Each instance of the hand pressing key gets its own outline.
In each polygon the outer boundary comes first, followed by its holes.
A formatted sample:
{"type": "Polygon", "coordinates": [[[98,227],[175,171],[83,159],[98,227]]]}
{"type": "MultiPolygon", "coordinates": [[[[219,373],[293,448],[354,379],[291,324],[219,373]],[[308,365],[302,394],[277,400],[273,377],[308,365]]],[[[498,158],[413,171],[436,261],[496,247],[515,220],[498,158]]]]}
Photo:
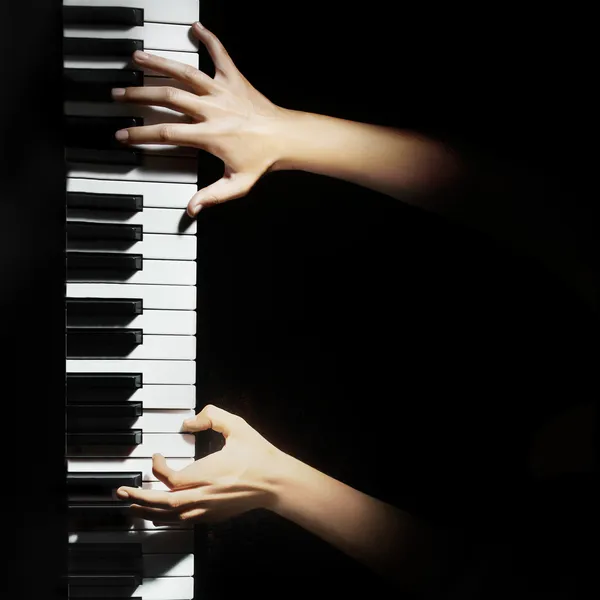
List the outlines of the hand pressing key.
{"type": "Polygon", "coordinates": [[[211,429],[221,433],[225,439],[225,445],[222,449],[196,461],[180,471],[175,471],[168,466],[164,457],[158,454],[153,456],[153,474],[170,489],[168,490],[151,490],[129,487],[120,487],[116,494],[121,498],[130,498],[134,503],[130,508],[136,516],[161,524],[190,520],[207,522],[222,521],[256,508],[266,508],[270,506],[273,496],[271,482],[280,452],[241,418],[215,406],[208,405],[193,418],[185,421],[183,427],[185,431],[196,432],[211,429]]]}
{"type": "Polygon", "coordinates": [[[226,50],[214,34],[196,22],[191,29],[207,49],[215,66],[214,79],[192,66],[139,51],[132,56],[136,64],[186,84],[190,91],[167,86],[118,88],[112,91],[114,100],[145,105],[162,106],[185,114],[191,118],[192,123],[172,123],[128,128],[116,132],[116,138],[124,144],[165,144],[195,147],[209,152],[222,160],[225,168],[221,179],[199,191],[192,198],[188,206],[189,216],[195,216],[202,207],[219,203],[246,195],[262,175],[269,170],[278,158],[277,136],[273,134],[273,124],[285,111],[275,105],[253,87],[238,70],[226,50]]]}

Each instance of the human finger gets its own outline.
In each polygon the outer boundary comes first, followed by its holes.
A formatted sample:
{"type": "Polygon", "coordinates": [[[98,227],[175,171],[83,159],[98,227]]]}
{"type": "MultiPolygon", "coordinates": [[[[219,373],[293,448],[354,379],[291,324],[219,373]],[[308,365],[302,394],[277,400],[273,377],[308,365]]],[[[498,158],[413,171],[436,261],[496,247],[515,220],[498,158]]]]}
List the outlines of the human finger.
{"type": "Polygon", "coordinates": [[[122,486],[116,491],[119,498],[132,500],[133,502],[156,508],[177,509],[191,505],[198,500],[198,491],[194,489],[188,489],[171,491],[137,488],[122,486]]]}
{"type": "Polygon", "coordinates": [[[200,190],[193,196],[188,205],[187,211],[189,216],[196,217],[202,208],[222,203],[226,201],[244,196],[249,192],[256,178],[250,175],[236,174],[228,177],[224,177],[212,184],[200,190]]]}
{"type": "Polygon", "coordinates": [[[214,64],[216,71],[224,75],[227,75],[238,71],[232,59],[222,43],[215,34],[202,25],[199,21],[192,25],[192,30],[194,34],[205,46],[214,64]]]}
{"type": "Polygon", "coordinates": [[[177,522],[185,521],[198,516],[207,511],[203,508],[195,508],[181,512],[132,504],[130,509],[136,517],[151,521],[156,525],[168,525],[177,522]]]}
{"type": "Polygon", "coordinates": [[[112,96],[115,101],[145,105],[162,106],[192,116],[196,116],[200,111],[200,106],[197,96],[185,90],[170,86],[136,86],[125,88],[114,88],[112,91],[112,96]]]}
{"type": "Polygon", "coordinates": [[[164,144],[199,147],[200,138],[197,124],[175,123],[167,123],[163,124],[132,127],[120,130],[115,133],[115,138],[119,141],[125,144],[164,144]]]}
{"type": "Polygon", "coordinates": [[[219,89],[213,78],[193,66],[177,61],[138,50],[133,53],[133,61],[144,68],[175,79],[190,86],[195,91],[199,93],[205,94],[219,89]]]}
{"type": "Polygon", "coordinates": [[[209,404],[202,409],[195,417],[185,420],[183,424],[183,431],[196,432],[211,429],[220,433],[226,438],[230,435],[242,421],[240,417],[215,406],[209,404]]]}
{"type": "Polygon", "coordinates": [[[165,458],[159,454],[154,454],[152,458],[152,471],[159,481],[166,485],[171,489],[182,489],[193,486],[195,487],[209,482],[199,480],[198,468],[192,470],[187,468],[180,470],[176,470],[169,467],[165,458]]]}

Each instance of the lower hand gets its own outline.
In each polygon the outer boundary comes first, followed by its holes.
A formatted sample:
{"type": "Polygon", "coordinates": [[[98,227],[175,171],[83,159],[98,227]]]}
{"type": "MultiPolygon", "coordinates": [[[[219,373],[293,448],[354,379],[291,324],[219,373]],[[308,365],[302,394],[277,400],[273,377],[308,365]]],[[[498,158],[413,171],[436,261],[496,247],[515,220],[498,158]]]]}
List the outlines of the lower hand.
{"type": "Polygon", "coordinates": [[[184,431],[195,432],[212,429],[221,433],[226,441],[222,449],[199,460],[179,471],[171,469],[161,455],[153,455],[153,474],[170,489],[168,490],[154,490],[131,487],[122,487],[117,490],[118,497],[132,499],[131,509],[136,516],[152,521],[157,525],[190,520],[208,522],[222,521],[256,508],[268,508],[273,499],[272,478],[280,452],[240,417],[209,404],[193,418],[184,422],[184,431]]]}
{"type": "Polygon", "coordinates": [[[258,180],[278,159],[277,137],[273,126],[287,112],[274,104],[254,88],[238,70],[224,47],[214,34],[197,23],[191,28],[193,32],[206,47],[215,66],[214,78],[189,65],[139,51],[134,53],[133,59],[136,64],[181,82],[191,91],[165,86],[132,87],[112,90],[115,101],[165,107],[187,115],[191,123],[173,123],[127,128],[116,133],[117,139],[125,144],[164,144],[195,147],[209,152],[224,162],[224,173],[221,179],[197,192],[189,202],[188,215],[195,216],[201,208],[246,195],[258,180]]]}

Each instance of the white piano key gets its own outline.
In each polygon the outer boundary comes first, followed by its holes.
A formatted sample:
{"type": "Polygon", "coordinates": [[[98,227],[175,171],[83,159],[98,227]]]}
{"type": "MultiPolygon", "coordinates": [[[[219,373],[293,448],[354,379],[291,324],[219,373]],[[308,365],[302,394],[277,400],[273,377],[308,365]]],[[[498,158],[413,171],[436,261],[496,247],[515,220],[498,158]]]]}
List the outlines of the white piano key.
{"type": "MultiPolygon", "coordinates": [[[[156,577],[150,577],[142,579],[142,584],[132,591],[127,590],[127,595],[133,597],[139,597],[143,600],[193,600],[194,594],[193,564],[194,566],[193,554],[189,554],[177,562],[173,562],[173,555],[148,555],[143,557],[144,567],[144,573],[158,574],[156,577]],[[188,574],[191,564],[192,574],[188,574]]],[[[98,588],[75,586],[70,586],[69,598],[97,598],[99,592],[98,588]]],[[[102,587],[101,597],[108,600],[112,598],[123,598],[123,592],[120,587],[102,587]]]]}
{"type": "MultiPolygon", "coordinates": [[[[184,210],[176,209],[145,208],[140,212],[131,213],[122,211],[113,211],[98,209],[85,209],[67,208],[67,221],[75,221],[101,223],[109,223],[135,225],[142,225],[144,234],[156,234],[185,235],[192,236],[197,233],[197,221],[188,217],[184,210]]],[[[197,245],[195,238],[193,243],[197,245]]]]}
{"type": "Polygon", "coordinates": [[[185,554],[193,552],[193,532],[184,530],[157,530],[153,531],[143,530],[136,530],[132,531],[109,531],[69,532],[68,537],[69,544],[84,544],[91,543],[100,545],[104,543],[117,544],[138,543],[142,545],[142,554],[185,554]]]}
{"type": "Polygon", "coordinates": [[[77,178],[73,175],[67,179],[67,192],[81,192],[101,194],[141,195],[143,199],[144,212],[149,208],[166,208],[181,209],[183,214],[190,200],[197,190],[197,186],[192,183],[170,183],[141,181],[111,180],[107,178],[94,179],[90,178],[77,178]]]}
{"type": "MultiPolygon", "coordinates": [[[[158,481],[152,470],[152,461],[151,457],[146,458],[112,457],[105,457],[101,458],[95,457],[84,458],[76,457],[67,457],[67,472],[141,472],[143,481],[150,482],[156,482],[158,481]]],[[[181,470],[193,463],[194,457],[173,457],[165,456],[167,464],[174,470],[181,470]]]]}
{"type": "Polygon", "coordinates": [[[182,24],[186,24],[190,25],[199,19],[199,0],[177,0],[174,2],[168,2],[164,0],[63,0],[63,6],[86,6],[119,7],[142,8],[144,11],[144,22],[152,22],[182,24]]]}
{"type": "MultiPolygon", "coordinates": [[[[132,57],[123,58],[119,57],[110,58],[98,57],[68,57],[63,60],[63,67],[66,69],[139,69],[140,67],[133,61],[132,57]]],[[[199,55],[195,52],[178,52],[162,50],[150,50],[151,54],[198,68],[199,66],[199,55]]],[[[161,74],[150,69],[144,69],[144,72],[156,77],[161,77],[161,74]]]]}
{"type": "Polygon", "coordinates": [[[143,266],[142,270],[132,272],[126,271],[118,278],[99,278],[92,269],[88,271],[79,270],[73,273],[69,272],[67,278],[69,282],[85,282],[92,283],[96,282],[140,284],[157,284],[187,286],[196,286],[196,261],[172,260],[158,260],[142,258],[143,266]]]}
{"type": "Polygon", "coordinates": [[[195,384],[196,369],[195,361],[185,360],[125,360],[121,359],[111,360],[100,359],[96,360],[80,359],[66,359],[66,373],[141,373],[144,387],[148,384],[195,384]]]}
{"type": "Polygon", "coordinates": [[[151,457],[156,453],[161,453],[165,455],[176,457],[195,457],[195,436],[191,434],[161,434],[143,433],[142,443],[136,446],[126,447],[108,445],[104,446],[68,446],[67,451],[67,456],[72,457],[127,457],[134,458],[151,457]]]}
{"type": "MultiPolygon", "coordinates": [[[[147,586],[158,578],[162,580],[162,585],[166,585],[170,581],[172,586],[184,578],[188,578],[194,576],[194,565],[193,554],[180,554],[154,553],[144,555],[143,574],[145,578],[142,585],[147,586]]],[[[157,595],[156,598],[163,598],[164,596],[157,595]]]]}
{"type": "Polygon", "coordinates": [[[199,45],[199,41],[192,33],[189,25],[184,25],[165,23],[156,23],[145,21],[143,26],[138,26],[111,28],[94,28],[83,26],[74,26],[68,25],[63,28],[63,36],[69,38],[91,38],[114,39],[130,39],[143,41],[144,50],[163,50],[187,52],[197,52],[199,45]]]}
{"type": "Polygon", "coordinates": [[[194,336],[196,332],[196,312],[191,310],[148,310],[144,309],[143,314],[137,315],[125,323],[121,322],[119,318],[115,318],[108,316],[92,316],[84,318],[68,319],[68,325],[83,326],[90,328],[112,329],[110,328],[143,329],[144,336],[148,335],[181,335],[194,336]]]}
{"type": "Polygon", "coordinates": [[[197,239],[193,236],[183,236],[164,234],[153,234],[143,231],[143,240],[129,243],[118,240],[86,239],[67,239],[67,250],[126,253],[131,254],[142,254],[145,259],[186,260],[194,261],[197,257],[197,239]],[[122,246],[127,243],[126,247],[122,246]]]}
{"type": "MultiPolygon", "coordinates": [[[[197,174],[198,160],[194,157],[188,157],[158,156],[144,153],[141,158],[141,165],[127,165],[83,163],[67,163],[68,177],[73,178],[100,179],[147,182],[193,184],[197,183],[197,174]]],[[[188,201],[192,198],[190,194],[188,201]]]]}
{"type": "Polygon", "coordinates": [[[144,310],[149,309],[196,310],[196,297],[197,291],[195,286],[143,285],[136,285],[125,283],[86,283],[68,282],[66,288],[66,298],[112,298],[116,299],[123,298],[142,299],[144,310]]]}
{"type": "MultiPolygon", "coordinates": [[[[183,335],[148,335],[144,333],[142,343],[132,348],[127,354],[119,355],[119,358],[129,361],[142,359],[147,360],[195,360],[196,356],[196,340],[195,336],[183,335]]],[[[69,347],[68,337],[66,347],[68,353],[69,347]]],[[[94,358],[103,358],[96,355],[94,358]]]]}

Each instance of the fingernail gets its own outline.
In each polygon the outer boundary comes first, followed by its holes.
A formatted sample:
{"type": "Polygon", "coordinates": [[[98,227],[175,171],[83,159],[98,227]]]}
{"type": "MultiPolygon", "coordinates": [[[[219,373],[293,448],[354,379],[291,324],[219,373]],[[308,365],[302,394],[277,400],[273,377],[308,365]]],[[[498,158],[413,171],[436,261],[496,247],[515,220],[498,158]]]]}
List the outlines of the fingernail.
{"type": "Polygon", "coordinates": [[[126,491],[122,489],[118,489],[117,491],[117,495],[121,498],[128,498],[129,496],[129,495],[126,491]]]}
{"type": "Polygon", "coordinates": [[[203,25],[198,21],[194,23],[194,25],[195,27],[200,30],[205,29],[203,25]]]}
{"type": "Polygon", "coordinates": [[[126,130],[120,130],[115,133],[115,138],[119,141],[124,141],[128,139],[129,135],[128,131],[126,130]]]}
{"type": "Polygon", "coordinates": [[[150,55],[144,52],[137,50],[139,51],[135,51],[134,56],[134,58],[138,61],[144,61],[149,59],[150,55]]]}
{"type": "Polygon", "coordinates": [[[193,216],[197,216],[203,206],[200,203],[193,206],[192,211],[193,216]]]}
{"type": "Polygon", "coordinates": [[[116,88],[112,89],[112,97],[115,98],[121,97],[125,95],[125,89],[121,88],[116,88]]]}

